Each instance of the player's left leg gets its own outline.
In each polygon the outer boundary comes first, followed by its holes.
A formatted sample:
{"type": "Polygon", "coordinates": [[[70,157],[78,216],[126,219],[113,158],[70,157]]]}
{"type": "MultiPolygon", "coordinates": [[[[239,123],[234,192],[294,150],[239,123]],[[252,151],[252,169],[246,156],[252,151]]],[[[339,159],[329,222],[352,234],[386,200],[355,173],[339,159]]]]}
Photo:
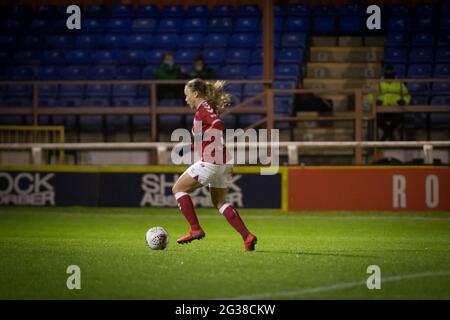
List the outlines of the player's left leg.
{"type": "Polygon", "coordinates": [[[225,199],[228,192],[228,188],[219,188],[210,186],[210,192],[213,205],[214,205],[227,220],[230,225],[237,231],[239,232],[242,237],[244,241],[244,251],[252,251],[255,249],[255,245],[258,239],[248,230],[236,209],[232,207],[231,204],[226,202],[225,199]]]}

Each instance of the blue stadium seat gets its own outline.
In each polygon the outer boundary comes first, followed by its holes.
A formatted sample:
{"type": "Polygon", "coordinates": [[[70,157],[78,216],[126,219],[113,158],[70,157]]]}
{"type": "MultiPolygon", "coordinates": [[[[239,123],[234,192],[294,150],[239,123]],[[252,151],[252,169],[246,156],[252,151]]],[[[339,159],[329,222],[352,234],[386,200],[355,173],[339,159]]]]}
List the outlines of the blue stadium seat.
{"type": "Polygon", "coordinates": [[[112,86],[112,97],[126,97],[133,98],[137,97],[137,93],[138,85],[132,84],[115,84],[113,85],[112,86]]]}
{"type": "Polygon", "coordinates": [[[33,80],[35,76],[33,68],[32,68],[28,66],[14,66],[16,67],[12,67],[10,75],[12,80],[33,80]]]}
{"type": "Polygon", "coordinates": [[[240,64],[242,65],[228,65],[223,67],[220,73],[221,76],[226,79],[245,79],[247,72],[247,67],[248,66],[240,64]]]}
{"type": "Polygon", "coordinates": [[[131,31],[132,27],[132,21],[129,19],[123,18],[125,19],[119,18],[114,18],[107,20],[106,27],[108,31],[108,32],[115,33],[128,33],[131,31]]]}
{"type": "Polygon", "coordinates": [[[415,13],[416,15],[420,15],[433,16],[438,14],[438,8],[436,5],[428,3],[417,3],[415,7],[415,13]]]}
{"type": "Polygon", "coordinates": [[[18,61],[18,64],[37,64],[39,61],[39,52],[35,50],[20,50],[22,51],[18,51],[14,56],[9,52],[5,52],[8,54],[6,56],[2,57],[3,62],[0,62],[2,64],[11,64],[12,59],[13,57],[17,63],[18,61]]]}
{"type": "Polygon", "coordinates": [[[249,63],[250,57],[250,50],[246,49],[231,49],[227,51],[226,59],[227,63],[236,64],[245,64],[249,63]]]}
{"type": "Polygon", "coordinates": [[[158,34],[157,34],[155,39],[156,43],[156,46],[160,48],[170,48],[172,49],[178,47],[179,37],[177,34],[171,33],[160,33],[158,34]]]}
{"type": "Polygon", "coordinates": [[[284,19],[285,18],[281,17],[276,16],[274,20],[274,28],[275,32],[279,32],[283,31],[284,19]]]}
{"type": "Polygon", "coordinates": [[[80,98],[80,99],[84,97],[85,90],[84,85],[80,84],[61,84],[60,87],[60,96],[64,98],[76,97],[80,98]]]}
{"type": "Polygon", "coordinates": [[[152,33],[156,31],[157,24],[157,20],[153,18],[137,18],[139,19],[134,19],[132,22],[132,32],[139,33],[152,33]]]}
{"type": "Polygon", "coordinates": [[[315,16],[313,22],[313,27],[315,32],[318,33],[333,33],[337,31],[336,24],[336,18],[337,17],[329,15],[331,16],[315,16]]]}
{"type": "MultiPolygon", "coordinates": [[[[273,86],[275,90],[276,89],[294,89],[296,86],[296,82],[294,81],[275,81],[273,86]]],[[[281,94],[277,94],[276,92],[275,96],[280,95],[281,97],[281,94]]]]}
{"type": "Polygon", "coordinates": [[[110,50],[114,48],[124,48],[128,47],[129,39],[129,37],[124,35],[112,34],[105,34],[104,36],[103,34],[102,44],[105,48],[110,50]]]}
{"type": "MultiPolygon", "coordinates": [[[[42,48],[43,39],[42,36],[36,35],[30,35],[23,37],[21,41],[21,45],[24,49],[29,48],[42,48]]],[[[0,44],[3,46],[10,45],[6,43],[2,43],[1,38],[3,37],[0,37],[0,44]]],[[[13,40],[13,37],[10,38],[13,40]]]]}
{"type": "Polygon", "coordinates": [[[450,46],[450,33],[448,32],[441,32],[439,35],[438,42],[438,46],[446,46],[446,47],[450,46]]]}
{"type": "Polygon", "coordinates": [[[305,48],[306,46],[306,35],[303,33],[284,33],[281,40],[281,45],[284,47],[301,47],[305,48]]]}
{"type": "Polygon", "coordinates": [[[176,62],[181,64],[186,63],[192,63],[194,59],[195,58],[199,55],[199,51],[195,49],[180,49],[175,53],[175,57],[174,57],[176,62]]]}
{"type": "Polygon", "coordinates": [[[409,17],[406,17],[401,16],[397,17],[393,17],[389,18],[388,23],[388,28],[387,26],[388,31],[407,32],[410,30],[410,21],[409,17]]]}
{"type": "Polygon", "coordinates": [[[150,4],[146,5],[140,5],[135,13],[137,17],[154,18],[158,17],[159,13],[159,9],[157,5],[153,5],[150,4]]]}
{"type": "Polygon", "coordinates": [[[99,50],[93,52],[92,56],[94,63],[101,64],[117,64],[120,58],[120,57],[117,51],[111,50],[99,50]]]}
{"type": "Polygon", "coordinates": [[[46,38],[46,42],[49,47],[57,49],[65,49],[72,48],[73,44],[73,38],[67,35],[59,35],[57,36],[47,36],[46,38]]]}
{"type": "Polygon", "coordinates": [[[310,9],[308,5],[303,3],[289,3],[286,8],[286,12],[288,16],[306,16],[310,15],[310,9]]]}
{"type": "Polygon", "coordinates": [[[187,8],[187,17],[193,18],[208,17],[209,15],[209,10],[207,5],[189,5],[187,8]]]}
{"type": "MultiPolygon", "coordinates": [[[[98,19],[82,19],[81,22],[81,26],[83,31],[87,33],[103,33],[105,30],[106,20],[98,19]]],[[[113,31],[109,29],[108,27],[108,31],[113,31]]]]}
{"type": "MultiPolygon", "coordinates": [[[[156,65],[146,65],[142,70],[141,78],[144,79],[148,80],[149,79],[154,79],[155,75],[154,76],[156,65]]],[[[148,86],[146,86],[144,87],[148,89],[148,86]]]]}
{"type": "Polygon", "coordinates": [[[96,34],[94,35],[84,35],[76,36],[75,41],[75,47],[81,49],[91,49],[98,48],[100,43],[101,43],[102,36],[96,34]]]}
{"type": "Polygon", "coordinates": [[[242,94],[243,90],[243,85],[238,83],[227,83],[225,87],[225,91],[240,98],[242,94]]]}
{"type": "Polygon", "coordinates": [[[43,51],[40,58],[40,62],[43,64],[52,65],[63,64],[67,63],[63,51],[51,50],[49,51],[43,51]]]}
{"type": "Polygon", "coordinates": [[[180,37],[180,43],[182,43],[184,48],[185,47],[194,48],[198,48],[202,46],[204,41],[204,34],[200,33],[182,33],[180,37]]]}
{"type": "Polygon", "coordinates": [[[262,78],[262,66],[258,64],[259,65],[251,65],[248,69],[248,71],[247,78],[253,80],[257,80],[262,78]]]}
{"type": "Polygon", "coordinates": [[[250,33],[236,33],[231,36],[230,41],[229,43],[230,47],[239,48],[252,48],[256,46],[255,38],[254,34],[250,33]]]}
{"type": "Polygon", "coordinates": [[[438,48],[438,51],[437,49],[435,59],[436,63],[443,63],[450,62],[450,47],[445,47],[447,48],[438,48]]]}
{"type": "Polygon", "coordinates": [[[175,32],[177,33],[181,31],[182,25],[182,19],[176,18],[167,18],[167,17],[159,20],[157,26],[158,32],[166,33],[169,32],[175,32]]]}
{"type": "Polygon", "coordinates": [[[358,33],[362,31],[362,21],[360,16],[358,15],[345,15],[340,17],[339,22],[339,31],[342,33],[358,33]]]}
{"type": "Polygon", "coordinates": [[[122,52],[122,57],[120,62],[132,65],[130,64],[143,64],[148,62],[152,60],[152,51],[147,51],[139,49],[137,50],[126,50],[122,52]]]}
{"type": "Polygon", "coordinates": [[[434,95],[450,95],[450,82],[435,82],[434,84],[433,82],[432,93],[434,95]]]}
{"type": "Polygon", "coordinates": [[[85,17],[94,19],[98,19],[105,18],[109,15],[107,7],[104,5],[88,5],[85,11],[85,12],[82,13],[85,17]]]}
{"type": "Polygon", "coordinates": [[[430,84],[428,83],[420,83],[410,82],[412,83],[408,83],[407,86],[408,90],[411,95],[420,95],[427,96],[430,92],[430,84]]]}
{"type": "Polygon", "coordinates": [[[403,4],[393,4],[389,6],[388,5],[387,9],[389,16],[407,16],[410,14],[410,10],[408,6],[403,4]]]}
{"type": "Polygon", "coordinates": [[[231,32],[231,31],[233,27],[233,22],[231,18],[226,18],[221,17],[217,18],[211,18],[209,21],[209,32],[231,32]]]}
{"type": "Polygon", "coordinates": [[[406,63],[407,61],[407,50],[403,48],[385,48],[384,55],[384,60],[386,64],[389,63],[406,63]]]}
{"type": "Polygon", "coordinates": [[[161,14],[162,16],[169,17],[180,17],[178,18],[184,17],[185,14],[184,9],[182,5],[165,5],[162,9],[161,14]]]}
{"type": "Polygon", "coordinates": [[[110,85],[102,84],[86,84],[85,89],[86,98],[104,97],[105,98],[110,96],[111,94],[111,89],[110,85]]]}
{"type": "Polygon", "coordinates": [[[443,78],[450,78],[450,64],[438,64],[435,66],[434,73],[434,77],[443,78]]]}
{"type": "Polygon", "coordinates": [[[450,16],[441,16],[440,25],[440,29],[443,30],[450,30],[450,16]]]}
{"type": "Polygon", "coordinates": [[[206,44],[204,44],[206,48],[210,47],[214,47],[223,48],[228,46],[229,38],[229,34],[225,33],[210,33],[206,38],[205,43],[206,44]]]}
{"type": "Polygon", "coordinates": [[[83,80],[88,79],[86,75],[88,70],[87,67],[83,66],[67,66],[69,67],[64,67],[60,69],[60,73],[62,77],[63,78],[69,80],[83,80]]]}
{"type": "Polygon", "coordinates": [[[80,107],[82,104],[82,99],[77,97],[66,97],[68,98],[63,98],[59,99],[59,104],[64,107],[80,107]]]}
{"type": "Polygon", "coordinates": [[[433,61],[433,49],[431,48],[413,48],[410,52],[409,59],[410,63],[429,63],[433,61]]]}
{"type": "Polygon", "coordinates": [[[414,105],[428,105],[429,103],[429,96],[427,95],[421,95],[411,94],[411,104],[414,105]]]}
{"type": "Polygon", "coordinates": [[[214,17],[232,17],[235,15],[235,11],[232,5],[216,5],[212,8],[211,12],[211,16],[214,17]]]}
{"type": "Polygon", "coordinates": [[[193,33],[197,32],[204,33],[207,31],[208,25],[208,19],[206,18],[189,18],[185,19],[183,24],[182,26],[183,32],[193,33]]]}
{"type": "Polygon", "coordinates": [[[28,5],[22,5],[18,4],[20,5],[14,5],[8,13],[7,7],[6,9],[5,7],[4,13],[8,16],[13,19],[24,20],[29,20],[33,15],[33,9],[28,5]]]}
{"type": "Polygon", "coordinates": [[[234,28],[235,32],[256,32],[261,29],[261,24],[259,19],[257,18],[253,18],[247,17],[245,18],[237,18],[234,22],[234,28]]]}
{"type": "Polygon", "coordinates": [[[6,47],[10,48],[14,47],[16,40],[14,36],[10,35],[8,36],[4,35],[0,35],[0,44],[2,47],[6,47]]]}
{"type": "Polygon", "coordinates": [[[433,31],[436,25],[437,20],[436,17],[428,16],[418,16],[414,18],[413,25],[414,29],[418,31],[424,31],[429,32],[433,31]]]}
{"type": "MultiPolygon", "coordinates": [[[[276,97],[274,100],[275,104],[274,106],[274,110],[275,114],[280,115],[285,115],[287,116],[292,115],[293,107],[293,97],[276,97]]],[[[279,122],[281,123],[277,123],[277,128],[284,128],[289,127],[289,124],[285,122],[279,122]]]]}
{"type": "Polygon", "coordinates": [[[59,85],[55,84],[40,84],[39,87],[39,96],[42,97],[47,97],[45,98],[51,97],[56,98],[59,94],[59,85]]]}
{"type": "Polygon", "coordinates": [[[387,35],[385,45],[387,47],[397,47],[408,46],[410,37],[409,33],[401,32],[391,32],[387,35]]]}
{"type": "Polygon", "coordinates": [[[238,8],[237,12],[237,16],[240,17],[258,17],[261,15],[261,11],[259,7],[256,5],[240,5],[238,8]]]}
{"type": "Polygon", "coordinates": [[[407,74],[406,65],[404,64],[393,64],[394,70],[395,70],[396,78],[406,78],[406,72],[407,74]]]}
{"type": "Polygon", "coordinates": [[[16,97],[31,98],[33,90],[33,88],[31,85],[23,84],[9,84],[7,87],[7,95],[10,97],[16,97]]]}
{"type": "MultiPolygon", "coordinates": [[[[1,51],[0,52],[0,64],[3,65],[10,64],[13,58],[13,56],[11,52],[9,51],[3,50],[1,51]]],[[[30,50],[29,52],[31,52],[30,50]]]]}
{"type": "Polygon", "coordinates": [[[163,56],[166,51],[161,49],[155,49],[151,51],[150,50],[149,56],[145,58],[147,59],[148,63],[153,64],[157,64],[161,63],[163,56]]]}
{"type": "Polygon", "coordinates": [[[119,66],[117,69],[116,78],[119,80],[136,80],[141,78],[141,71],[139,67],[131,66],[119,66]]]}
{"type": "Polygon", "coordinates": [[[286,49],[281,49],[280,53],[275,55],[276,61],[278,63],[302,63],[304,58],[303,54],[303,50],[295,48],[284,48],[286,49]]]}
{"type": "Polygon", "coordinates": [[[54,26],[54,21],[52,20],[38,19],[33,19],[30,24],[30,26],[29,30],[33,33],[44,34],[48,34],[53,32],[54,26]]]}
{"type": "Polygon", "coordinates": [[[131,34],[129,38],[128,39],[128,47],[131,49],[153,48],[153,36],[150,34],[131,34]]]}
{"type": "Polygon", "coordinates": [[[42,19],[53,19],[58,17],[59,15],[59,13],[57,7],[53,5],[39,5],[37,9],[35,14],[37,18],[42,19]]]}
{"type": "Polygon", "coordinates": [[[111,102],[112,100],[112,106],[117,107],[124,107],[135,106],[139,106],[136,102],[137,99],[135,98],[129,97],[123,96],[125,97],[114,97],[113,95],[111,102]]]}
{"type": "Polygon", "coordinates": [[[415,46],[433,46],[435,41],[435,39],[434,34],[430,33],[415,33],[417,34],[413,34],[412,41],[412,45],[415,46]]]}
{"type": "MultiPolygon", "coordinates": [[[[2,30],[5,34],[12,35],[17,35],[23,33],[23,32],[25,28],[23,22],[22,24],[20,20],[9,19],[0,22],[0,30],[2,30]]],[[[39,22],[37,22],[39,26],[44,23],[46,22],[42,20],[39,20],[39,22]]]]}
{"type": "Polygon", "coordinates": [[[248,96],[255,95],[262,92],[264,88],[263,84],[259,83],[248,83],[244,85],[244,96],[248,96]]]}
{"type": "Polygon", "coordinates": [[[111,17],[118,18],[130,18],[134,16],[134,11],[132,5],[128,4],[113,4],[111,7],[111,17]]]}
{"type": "Polygon", "coordinates": [[[285,20],[284,27],[283,31],[294,32],[306,32],[310,30],[310,20],[309,16],[300,16],[296,17],[290,17],[285,20]]]}
{"type": "Polygon", "coordinates": [[[38,70],[38,79],[43,80],[56,80],[61,79],[62,75],[60,74],[60,70],[58,67],[54,66],[40,66],[38,70]]]}
{"type": "Polygon", "coordinates": [[[431,105],[450,105],[450,96],[433,96],[430,102],[431,105]]]}
{"type": "Polygon", "coordinates": [[[215,49],[207,49],[203,50],[203,54],[202,55],[206,62],[210,64],[222,63],[224,61],[225,57],[225,50],[223,49],[219,49],[213,48],[215,49]]]}
{"type": "Polygon", "coordinates": [[[282,79],[291,80],[297,80],[299,73],[300,69],[298,64],[284,64],[280,65],[275,66],[275,78],[278,80],[284,80],[282,79]]]}
{"type": "Polygon", "coordinates": [[[70,51],[66,52],[66,60],[73,64],[77,65],[88,64],[92,63],[92,59],[91,52],[86,50],[72,50],[74,51],[70,51]]]}
{"type": "Polygon", "coordinates": [[[407,76],[410,78],[427,78],[431,77],[432,73],[432,65],[430,64],[413,64],[409,66],[407,76]]]}
{"type": "Polygon", "coordinates": [[[257,64],[261,64],[263,60],[263,51],[260,49],[256,49],[252,51],[251,56],[251,62],[257,64]]]}

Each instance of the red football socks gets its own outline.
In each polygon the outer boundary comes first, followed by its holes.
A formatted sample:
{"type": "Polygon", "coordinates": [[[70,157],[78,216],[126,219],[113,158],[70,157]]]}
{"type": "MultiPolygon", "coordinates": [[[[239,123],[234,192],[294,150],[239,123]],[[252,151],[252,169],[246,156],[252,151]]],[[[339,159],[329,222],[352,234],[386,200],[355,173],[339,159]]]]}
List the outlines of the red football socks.
{"type": "Polygon", "coordinates": [[[174,195],[178,203],[178,205],[181,211],[189,223],[191,227],[191,230],[196,231],[201,229],[198,219],[196,215],[192,200],[189,194],[188,194],[184,192],[178,192],[174,195]]]}
{"type": "Polygon", "coordinates": [[[248,229],[246,227],[239,214],[229,203],[225,203],[219,210],[225,217],[229,223],[234,229],[240,233],[243,239],[244,241],[250,233],[248,229]]]}

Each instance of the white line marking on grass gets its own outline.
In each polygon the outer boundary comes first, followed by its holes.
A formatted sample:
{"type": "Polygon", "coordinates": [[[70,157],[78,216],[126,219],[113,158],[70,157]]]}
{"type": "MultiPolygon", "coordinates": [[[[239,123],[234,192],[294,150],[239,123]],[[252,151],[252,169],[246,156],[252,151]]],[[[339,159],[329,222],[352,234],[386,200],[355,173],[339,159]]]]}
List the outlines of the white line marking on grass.
{"type": "MultiPolygon", "coordinates": [[[[283,297],[285,298],[301,296],[301,295],[318,293],[344,289],[353,287],[360,286],[366,287],[366,280],[353,282],[341,283],[329,286],[323,286],[292,291],[288,291],[268,292],[259,294],[242,296],[234,297],[233,298],[219,299],[220,300],[243,300],[266,299],[271,299],[277,297],[283,297]]],[[[445,276],[450,275],[450,271],[444,271],[440,272],[429,272],[413,274],[382,277],[381,283],[400,281],[410,279],[445,276]]]]}

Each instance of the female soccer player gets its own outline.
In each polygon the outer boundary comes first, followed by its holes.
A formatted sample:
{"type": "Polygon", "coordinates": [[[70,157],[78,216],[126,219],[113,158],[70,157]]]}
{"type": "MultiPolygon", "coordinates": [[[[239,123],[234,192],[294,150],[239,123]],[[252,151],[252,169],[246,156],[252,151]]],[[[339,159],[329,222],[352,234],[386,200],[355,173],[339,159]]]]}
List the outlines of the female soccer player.
{"type": "Polygon", "coordinates": [[[200,225],[189,193],[204,186],[209,186],[212,202],[233,228],[240,233],[244,241],[244,251],[254,251],[257,238],[246,227],[239,214],[231,204],[225,201],[231,179],[233,165],[230,160],[222,139],[216,142],[213,132],[223,132],[224,126],[218,111],[230,102],[230,95],[223,91],[224,81],[217,81],[213,83],[198,78],[189,81],[184,88],[187,103],[191,109],[195,111],[194,122],[192,130],[193,134],[202,136],[201,146],[196,146],[200,154],[200,160],[191,165],[179,178],[174,185],[172,190],[181,211],[190,225],[190,231],[184,236],[178,239],[176,243],[183,244],[206,236],[200,225]]]}

